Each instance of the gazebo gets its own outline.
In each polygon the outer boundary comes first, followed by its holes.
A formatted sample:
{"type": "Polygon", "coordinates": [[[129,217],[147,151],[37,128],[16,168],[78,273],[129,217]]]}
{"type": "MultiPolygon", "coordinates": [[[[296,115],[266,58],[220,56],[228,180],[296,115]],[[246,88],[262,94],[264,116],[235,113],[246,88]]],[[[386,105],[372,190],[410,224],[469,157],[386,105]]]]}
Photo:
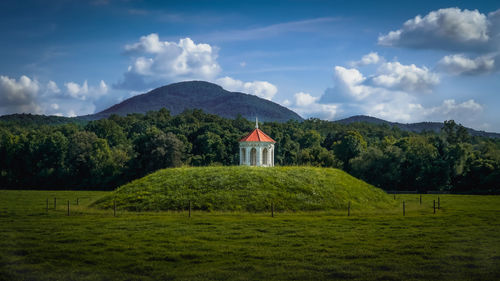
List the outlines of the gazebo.
{"type": "Polygon", "coordinates": [[[255,129],[244,137],[239,141],[240,157],[240,165],[252,166],[267,167],[274,167],[274,145],[276,142],[270,137],[258,128],[258,122],[256,117],[256,124],[255,129]]]}

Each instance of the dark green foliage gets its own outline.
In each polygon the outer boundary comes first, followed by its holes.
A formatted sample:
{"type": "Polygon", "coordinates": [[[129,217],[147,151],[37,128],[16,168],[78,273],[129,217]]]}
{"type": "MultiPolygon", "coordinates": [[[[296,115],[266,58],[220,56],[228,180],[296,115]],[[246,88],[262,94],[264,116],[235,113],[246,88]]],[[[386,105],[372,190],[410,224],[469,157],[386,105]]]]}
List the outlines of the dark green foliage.
{"type": "Polygon", "coordinates": [[[137,178],[146,174],[163,168],[180,166],[182,164],[181,159],[184,148],[183,143],[171,132],[164,133],[164,132],[155,127],[151,127],[146,130],[145,134],[142,134],[134,140],[134,147],[137,155],[133,162],[131,172],[137,173],[137,178]]]}
{"type": "MultiPolygon", "coordinates": [[[[113,188],[162,168],[182,166],[239,165],[238,140],[253,129],[254,124],[241,116],[234,119],[226,119],[197,110],[188,110],[173,117],[167,109],[141,114],[134,114],[124,117],[112,114],[109,118],[80,124],[41,125],[32,114],[24,124],[11,121],[0,122],[0,187],[21,188],[113,188]]],[[[441,190],[461,192],[500,192],[500,139],[470,136],[465,128],[450,120],[445,123],[442,133],[413,133],[383,124],[356,123],[344,124],[316,119],[301,121],[291,120],[285,123],[271,122],[261,123],[260,128],[277,142],[275,148],[275,164],[280,166],[307,165],[321,167],[341,168],[373,185],[388,190],[417,190],[423,192],[430,190],[441,190]]]]}
{"type": "Polygon", "coordinates": [[[22,113],[24,114],[16,114],[6,115],[0,116],[0,121],[7,122],[12,124],[25,126],[29,124],[33,126],[48,125],[58,125],[71,123],[75,123],[80,125],[84,125],[88,122],[83,119],[76,117],[68,117],[52,116],[38,115],[28,114],[22,113]]]}

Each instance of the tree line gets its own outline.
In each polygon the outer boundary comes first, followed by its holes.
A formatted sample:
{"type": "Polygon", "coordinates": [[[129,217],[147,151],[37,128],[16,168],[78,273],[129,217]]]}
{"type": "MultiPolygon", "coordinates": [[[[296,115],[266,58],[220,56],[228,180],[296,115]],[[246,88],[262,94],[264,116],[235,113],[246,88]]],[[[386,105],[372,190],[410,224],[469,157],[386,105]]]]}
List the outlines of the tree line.
{"type": "MultiPolygon", "coordinates": [[[[226,119],[197,110],[188,110],[173,117],[166,109],[145,114],[134,114],[123,117],[114,115],[106,119],[87,122],[41,124],[30,115],[30,122],[12,121],[0,121],[0,188],[63,188],[110,189],[163,168],[180,166],[235,165],[239,163],[238,140],[253,129],[254,124],[244,118],[226,119]]],[[[429,132],[417,133],[407,132],[391,126],[362,123],[342,124],[316,119],[309,119],[302,122],[290,121],[285,123],[267,122],[258,126],[276,141],[275,165],[306,165],[339,168],[374,185],[387,190],[416,190],[420,192],[435,190],[458,192],[500,192],[500,140],[481,137],[471,137],[465,128],[452,120],[446,121],[440,133],[429,132]]]]}

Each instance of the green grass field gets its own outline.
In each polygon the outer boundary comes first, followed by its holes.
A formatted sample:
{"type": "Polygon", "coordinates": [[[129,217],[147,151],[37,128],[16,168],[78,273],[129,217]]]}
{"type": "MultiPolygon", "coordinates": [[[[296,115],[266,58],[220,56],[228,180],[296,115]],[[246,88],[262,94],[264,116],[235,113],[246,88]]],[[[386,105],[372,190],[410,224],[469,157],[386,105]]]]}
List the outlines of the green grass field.
{"type": "Polygon", "coordinates": [[[118,207],[116,218],[111,210],[88,208],[95,199],[111,194],[106,192],[50,191],[0,191],[0,280],[291,280],[324,280],[328,279],[379,280],[500,280],[500,196],[473,196],[441,195],[441,209],[433,215],[432,200],[437,199],[437,195],[424,195],[421,207],[417,195],[398,195],[394,207],[380,210],[353,208],[349,218],[346,210],[295,212],[278,212],[273,219],[268,212],[215,212],[193,211],[190,219],[187,212],[128,212],[118,207]],[[402,199],[406,202],[406,217],[402,215],[402,199]],[[67,217],[67,200],[70,200],[71,214],[67,217]],[[53,209],[53,197],[57,197],[57,210],[53,209]],[[49,197],[49,211],[44,210],[49,197]]]}

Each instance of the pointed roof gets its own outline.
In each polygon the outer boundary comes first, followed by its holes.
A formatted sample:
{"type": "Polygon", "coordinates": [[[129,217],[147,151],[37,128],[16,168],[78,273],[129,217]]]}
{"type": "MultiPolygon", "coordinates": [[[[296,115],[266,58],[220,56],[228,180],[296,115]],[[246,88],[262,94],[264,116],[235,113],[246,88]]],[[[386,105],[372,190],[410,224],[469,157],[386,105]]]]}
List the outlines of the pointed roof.
{"type": "Polygon", "coordinates": [[[251,132],[240,140],[239,142],[268,142],[277,143],[273,139],[260,130],[261,129],[256,128],[251,132]]]}

